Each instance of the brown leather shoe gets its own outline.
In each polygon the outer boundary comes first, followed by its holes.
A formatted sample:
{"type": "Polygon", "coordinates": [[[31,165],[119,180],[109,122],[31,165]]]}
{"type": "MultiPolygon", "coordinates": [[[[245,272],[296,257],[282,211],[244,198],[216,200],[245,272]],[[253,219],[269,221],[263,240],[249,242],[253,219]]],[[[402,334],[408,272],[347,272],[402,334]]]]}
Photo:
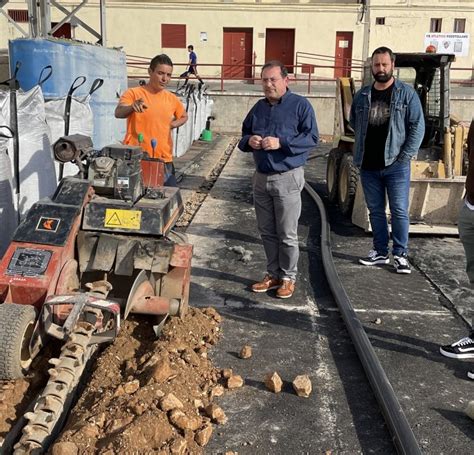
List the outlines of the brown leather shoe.
{"type": "Polygon", "coordinates": [[[293,294],[295,290],[295,282],[291,280],[288,280],[284,279],[281,281],[281,285],[277,290],[276,295],[279,299],[280,298],[284,299],[292,297],[293,294]]]}
{"type": "Polygon", "coordinates": [[[253,292],[260,293],[266,292],[269,290],[278,288],[280,285],[280,280],[272,277],[268,274],[266,274],[262,281],[255,283],[251,287],[253,292]]]}

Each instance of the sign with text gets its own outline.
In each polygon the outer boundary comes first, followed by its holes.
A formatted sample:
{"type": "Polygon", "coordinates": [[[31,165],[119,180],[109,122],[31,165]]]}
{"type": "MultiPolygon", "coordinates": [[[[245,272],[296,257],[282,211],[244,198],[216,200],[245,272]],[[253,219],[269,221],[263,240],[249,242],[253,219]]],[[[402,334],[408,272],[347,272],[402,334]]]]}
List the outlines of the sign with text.
{"type": "Polygon", "coordinates": [[[452,54],[462,57],[468,56],[469,49],[470,35],[466,33],[425,33],[425,37],[424,41],[425,49],[430,45],[435,47],[437,53],[452,54]]]}

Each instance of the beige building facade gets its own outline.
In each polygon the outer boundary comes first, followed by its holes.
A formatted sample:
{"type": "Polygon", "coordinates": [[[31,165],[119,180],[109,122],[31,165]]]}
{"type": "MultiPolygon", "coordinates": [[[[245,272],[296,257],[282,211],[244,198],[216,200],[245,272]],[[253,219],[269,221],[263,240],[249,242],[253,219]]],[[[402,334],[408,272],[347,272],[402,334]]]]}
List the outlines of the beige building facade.
{"type": "MultiPolygon", "coordinates": [[[[106,44],[110,47],[120,47],[129,55],[147,59],[161,52],[168,54],[176,64],[176,73],[182,72],[188,57],[186,46],[193,43],[200,65],[200,73],[204,76],[219,78],[222,72],[227,78],[241,79],[259,74],[258,68],[253,72],[252,64],[260,66],[270,58],[282,59],[297,76],[306,77],[309,71],[314,77],[331,79],[340,75],[348,75],[352,65],[351,75],[358,77],[357,67],[378,46],[387,45],[397,52],[422,52],[426,49],[425,33],[435,32],[464,35],[464,54],[456,58],[452,79],[473,80],[474,62],[473,42],[474,0],[391,0],[360,0],[346,1],[290,0],[272,1],[268,0],[150,1],[128,1],[114,0],[106,2],[106,44]]],[[[6,48],[10,40],[23,35],[4,15],[0,15],[0,48],[6,48]]],[[[78,17],[95,29],[99,30],[100,16],[98,1],[93,0],[79,12],[78,17]]],[[[95,41],[92,35],[72,22],[69,28],[69,35],[83,41],[95,41]]],[[[4,14],[27,9],[26,2],[10,1],[3,6],[4,14]]],[[[65,16],[51,6],[51,22],[58,22],[65,16]]],[[[62,5],[71,11],[77,2],[61,1],[62,5]]],[[[130,66],[129,74],[145,74],[142,70],[130,66]]],[[[19,26],[28,32],[28,22],[18,22],[19,26]]]]}

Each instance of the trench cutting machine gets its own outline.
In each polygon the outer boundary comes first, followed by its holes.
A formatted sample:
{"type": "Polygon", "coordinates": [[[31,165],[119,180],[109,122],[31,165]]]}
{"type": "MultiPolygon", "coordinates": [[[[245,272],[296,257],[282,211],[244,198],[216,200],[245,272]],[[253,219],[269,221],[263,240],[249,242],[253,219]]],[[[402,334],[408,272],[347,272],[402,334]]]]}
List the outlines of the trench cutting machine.
{"type": "Polygon", "coordinates": [[[42,200],[33,205],[15,232],[12,241],[0,262],[0,379],[14,379],[24,375],[43,346],[54,337],[62,341],[61,353],[57,359],[51,359],[50,380],[33,412],[26,415],[29,423],[23,430],[23,436],[17,448],[18,452],[40,450],[51,435],[68,397],[78,381],[88,359],[98,344],[113,341],[120,328],[120,320],[134,312],[156,317],[155,330],[158,334],[168,316],[184,316],[188,304],[192,247],[186,240],[186,236],[171,230],[184,209],[179,188],[164,186],[165,170],[163,161],[150,158],[141,148],[119,144],[105,147],[99,151],[94,149],[90,137],[80,135],[62,137],[54,145],[55,159],[62,163],[73,162],[80,168],[76,176],[62,178],[52,199],[42,200]]]}

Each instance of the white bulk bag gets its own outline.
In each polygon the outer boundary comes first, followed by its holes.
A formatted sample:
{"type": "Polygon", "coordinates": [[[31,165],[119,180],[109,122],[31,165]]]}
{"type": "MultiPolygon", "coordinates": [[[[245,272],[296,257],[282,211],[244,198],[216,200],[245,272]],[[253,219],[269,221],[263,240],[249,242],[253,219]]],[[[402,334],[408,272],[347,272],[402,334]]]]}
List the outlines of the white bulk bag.
{"type": "MultiPolygon", "coordinates": [[[[56,177],[50,137],[50,131],[45,119],[44,99],[41,87],[37,85],[27,92],[20,90],[16,91],[17,106],[19,153],[20,183],[19,212],[22,217],[36,201],[51,196],[56,188],[56,177]]],[[[11,125],[10,118],[10,91],[0,91],[0,124],[11,125]]],[[[13,140],[9,139],[8,149],[12,151],[10,158],[13,166],[14,160],[13,140]]]]}

